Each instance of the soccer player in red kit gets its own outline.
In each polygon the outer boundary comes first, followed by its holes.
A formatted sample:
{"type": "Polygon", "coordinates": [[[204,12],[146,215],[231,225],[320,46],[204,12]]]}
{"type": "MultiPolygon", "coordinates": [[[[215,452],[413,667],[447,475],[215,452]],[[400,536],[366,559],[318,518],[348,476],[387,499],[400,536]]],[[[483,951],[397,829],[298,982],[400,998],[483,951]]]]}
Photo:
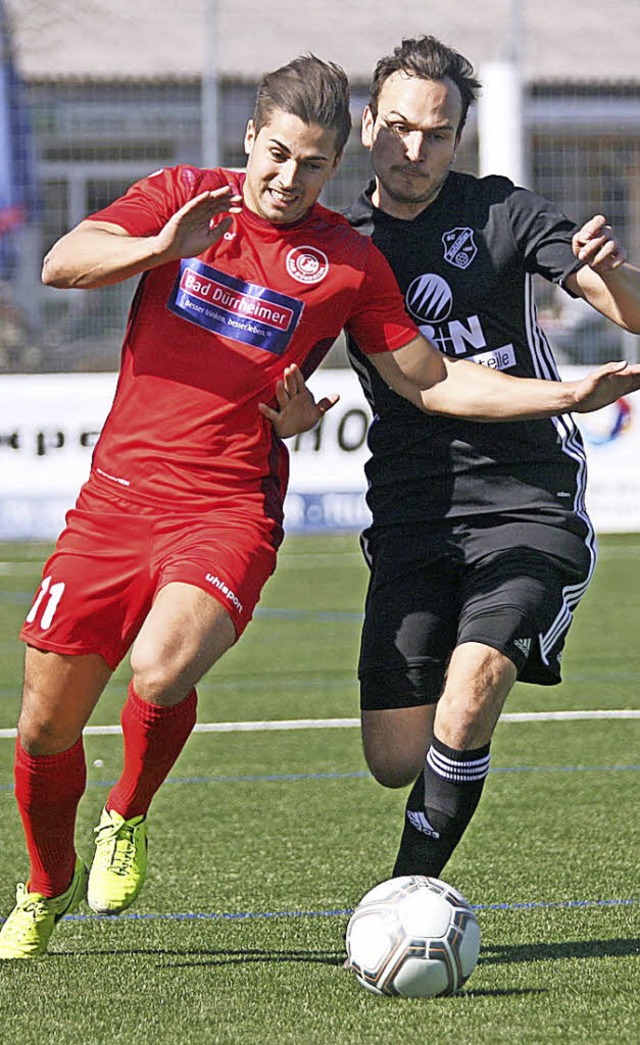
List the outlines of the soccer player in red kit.
{"type": "Polygon", "coordinates": [[[378,250],[315,201],[335,171],[350,131],[348,81],[340,68],[307,55],[263,78],[246,136],[247,174],[182,167],[156,172],[62,238],[45,259],[42,279],[52,286],[90,288],[141,275],[129,317],[116,394],[93,458],[90,476],[43,571],[43,579],[20,636],[28,646],[15,761],[15,791],[30,860],[30,876],[0,934],[0,958],[26,958],[44,954],[56,922],[86,896],[95,912],[116,914],[131,905],[145,878],[147,814],[151,799],[173,765],[196,721],[196,682],[243,633],[274,564],[282,535],[282,507],[287,481],[287,451],[257,404],[270,399],[285,366],[299,365],[306,375],[316,367],[344,325],[351,326],[378,357],[385,381],[416,393],[445,377],[441,358],[407,319],[394,278],[378,250]],[[122,716],[124,763],[122,775],[110,792],[99,825],[91,875],[75,853],[75,813],[87,781],[82,731],[111,674],[131,646],[132,678],[122,716]]]}

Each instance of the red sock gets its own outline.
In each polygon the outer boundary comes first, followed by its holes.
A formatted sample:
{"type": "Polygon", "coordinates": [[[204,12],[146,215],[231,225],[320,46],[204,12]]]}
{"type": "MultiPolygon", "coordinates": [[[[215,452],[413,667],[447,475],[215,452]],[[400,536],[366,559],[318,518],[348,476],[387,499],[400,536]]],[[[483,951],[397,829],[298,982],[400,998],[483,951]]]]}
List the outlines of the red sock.
{"type": "Polygon", "coordinates": [[[146,814],[154,795],[171,770],[195,725],[197,698],[195,689],[179,704],[169,707],[152,704],[139,698],[130,683],[128,694],[121,716],[124,745],[124,768],[119,780],[110,792],[106,803],[108,808],[116,811],[126,819],[146,814]]]}
{"type": "Polygon", "coordinates": [[[23,748],[18,738],[16,743],[14,771],[16,799],[23,824],[30,861],[29,890],[53,898],[66,891],[73,876],[76,858],[74,840],[77,807],[86,787],[86,764],[82,737],[71,748],[59,754],[32,757],[23,748]]]}

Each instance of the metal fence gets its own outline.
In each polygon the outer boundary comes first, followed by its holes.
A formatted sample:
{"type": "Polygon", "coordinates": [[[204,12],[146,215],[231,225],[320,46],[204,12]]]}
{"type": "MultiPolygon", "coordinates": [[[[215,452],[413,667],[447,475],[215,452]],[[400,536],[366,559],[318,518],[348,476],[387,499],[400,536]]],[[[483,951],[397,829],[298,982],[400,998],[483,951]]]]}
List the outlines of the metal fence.
{"type": "MultiPolygon", "coordinates": [[[[58,237],[88,214],[122,193],[134,180],[163,165],[202,162],[202,104],[200,82],[133,83],[30,83],[19,93],[5,80],[0,99],[11,103],[0,132],[16,154],[9,168],[5,147],[4,176],[13,196],[0,205],[0,372],[48,372],[116,369],[127,308],[133,292],[132,281],[95,291],[59,291],[42,286],[39,277],[42,257],[58,237]]],[[[631,260],[640,260],[640,82],[623,85],[542,85],[529,90],[524,99],[528,185],[560,203],[571,217],[581,221],[596,213],[605,213],[627,246],[631,260]]],[[[539,310],[561,362],[592,363],[616,357],[638,358],[638,338],[628,336],[567,295],[540,283],[539,310]]],[[[222,82],[219,90],[221,164],[242,166],[244,127],[252,112],[255,87],[249,83],[222,82]]],[[[323,202],[338,209],[351,201],[370,177],[368,158],[355,130],[337,177],[329,184],[323,202]]],[[[457,167],[476,174],[478,165],[477,127],[471,118],[458,157],[457,167]]],[[[355,128],[367,97],[364,84],[352,85],[355,128]]],[[[341,362],[340,345],[329,359],[333,366],[341,362]]]]}

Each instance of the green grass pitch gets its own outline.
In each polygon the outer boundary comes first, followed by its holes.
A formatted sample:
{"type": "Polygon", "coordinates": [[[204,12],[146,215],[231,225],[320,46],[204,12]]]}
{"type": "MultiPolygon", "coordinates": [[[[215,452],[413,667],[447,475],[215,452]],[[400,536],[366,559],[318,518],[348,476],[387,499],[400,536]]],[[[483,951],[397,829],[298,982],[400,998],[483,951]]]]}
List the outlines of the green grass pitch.
{"type": "MultiPolygon", "coordinates": [[[[47,959],[0,965],[0,1042],[34,1045],[149,1045],[442,1045],[538,1045],[591,1043],[610,1045],[638,1041],[640,982],[640,895],[638,891],[638,810],[640,803],[640,719],[614,718],[500,723],[493,746],[492,769],[480,809],[444,875],[477,907],[484,941],[478,966],[460,995],[436,1000],[380,999],[366,993],[342,967],[347,913],[367,889],[389,875],[401,826],[404,793],[383,790],[366,774],[356,728],[195,733],[154,803],[150,819],[150,872],[136,909],[112,921],[83,910],[57,927],[47,959]]],[[[356,655],[366,575],[354,536],[289,537],[255,620],[242,641],[200,685],[199,723],[357,718],[356,655]]],[[[555,689],[516,686],[507,712],[640,710],[640,536],[601,537],[601,555],[594,582],[578,611],[565,656],[565,682],[555,689]]],[[[16,725],[23,653],[16,635],[39,577],[43,546],[0,545],[0,730],[16,725]]],[[[12,739],[0,738],[0,913],[10,911],[15,885],[27,873],[21,831],[12,793],[12,739]]],[[[77,842],[84,859],[91,859],[92,832],[110,784],[120,772],[120,736],[90,734],[86,739],[90,781],[79,811],[77,842]]],[[[115,675],[92,720],[92,726],[116,724],[129,676],[125,665],[115,675]]]]}

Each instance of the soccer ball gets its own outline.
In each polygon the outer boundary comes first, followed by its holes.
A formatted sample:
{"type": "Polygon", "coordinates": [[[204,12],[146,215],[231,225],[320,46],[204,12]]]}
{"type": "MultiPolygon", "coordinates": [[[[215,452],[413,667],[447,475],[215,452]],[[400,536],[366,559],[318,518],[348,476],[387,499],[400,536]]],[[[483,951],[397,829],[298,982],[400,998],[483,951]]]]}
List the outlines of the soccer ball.
{"type": "Polygon", "coordinates": [[[351,916],[346,933],[348,964],[364,987],[376,994],[410,997],[431,997],[452,994],[464,984],[476,966],[480,948],[480,929],[474,913],[467,901],[456,889],[436,878],[414,875],[394,878],[383,882],[365,894],[351,916]]]}

